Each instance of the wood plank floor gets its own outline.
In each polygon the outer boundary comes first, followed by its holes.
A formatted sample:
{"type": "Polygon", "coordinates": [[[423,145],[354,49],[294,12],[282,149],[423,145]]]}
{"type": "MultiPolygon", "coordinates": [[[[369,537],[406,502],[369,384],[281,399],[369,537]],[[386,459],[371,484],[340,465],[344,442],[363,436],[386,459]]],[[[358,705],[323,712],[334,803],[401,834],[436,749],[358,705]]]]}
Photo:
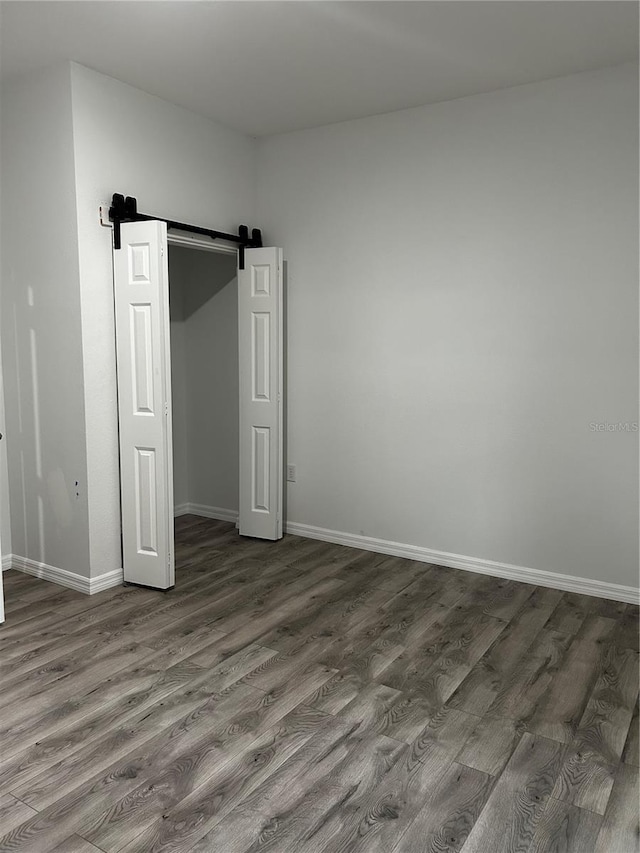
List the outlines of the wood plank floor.
{"type": "Polygon", "coordinates": [[[176,520],[177,588],[167,593],[121,587],[88,597],[13,571],[5,573],[7,620],[0,630],[0,852],[5,853],[189,853],[627,853],[638,852],[638,609],[630,606],[288,536],[275,544],[240,538],[231,524],[186,516],[176,520]]]}

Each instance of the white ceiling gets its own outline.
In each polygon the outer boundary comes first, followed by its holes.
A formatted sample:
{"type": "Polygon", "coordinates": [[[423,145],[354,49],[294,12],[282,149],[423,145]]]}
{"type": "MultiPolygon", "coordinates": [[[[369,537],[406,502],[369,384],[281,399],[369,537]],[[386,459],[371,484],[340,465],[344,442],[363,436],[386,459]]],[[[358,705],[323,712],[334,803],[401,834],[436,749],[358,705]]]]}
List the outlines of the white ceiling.
{"type": "Polygon", "coordinates": [[[1,2],[1,74],[10,76],[70,59],[250,134],[261,136],[406,108],[634,60],[638,55],[638,4],[634,2],[582,2],[578,0],[537,0],[434,2],[369,2],[278,2],[81,2],[1,2]]]}

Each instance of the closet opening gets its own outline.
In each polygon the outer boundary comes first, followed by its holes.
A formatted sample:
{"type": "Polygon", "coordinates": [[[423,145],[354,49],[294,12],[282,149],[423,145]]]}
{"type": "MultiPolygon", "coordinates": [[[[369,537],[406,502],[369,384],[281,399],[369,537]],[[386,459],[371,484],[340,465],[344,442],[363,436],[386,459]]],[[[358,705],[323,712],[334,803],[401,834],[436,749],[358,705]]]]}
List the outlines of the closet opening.
{"type": "MultiPolygon", "coordinates": [[[[196,245],[192,239],[169,233],[168,238],[169,304],[172,402],[172,440],[174,517],[195,516],[237,523],[239,506],[239,390],[237,249],[233,247],[196,245]]],[[[186,531],[179,521],[175,521],[182,529],[182,542],[186,531]]],[[[180,568],[180,556],[178,552],[176,568],[180,568]]]]}

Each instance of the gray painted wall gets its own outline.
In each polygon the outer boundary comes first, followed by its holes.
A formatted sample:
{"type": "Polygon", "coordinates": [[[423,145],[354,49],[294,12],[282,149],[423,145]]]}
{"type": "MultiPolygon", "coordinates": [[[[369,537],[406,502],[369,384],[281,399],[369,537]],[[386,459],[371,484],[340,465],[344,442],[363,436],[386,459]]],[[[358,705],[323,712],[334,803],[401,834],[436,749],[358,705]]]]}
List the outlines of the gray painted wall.
{"type": "Polygon", "coordinates": [[[16,81],[2,90],[2,364],[4,374],[9,485],[11,501],[11,545],[13,553],[88,577],[89,573],[88,508],[82,331],[77,246],[75,184],[70,71],[68,64],[16,81]]]}
{"type": "Polygon", "coordinates": [[[297,482],[288,486],[288,520],[484,559],[633,586],[638,584],[638,433],[593,430],[592,423],[638,422],[638,72],[630,65],[260,140],[258,162],[258,215],[268,243],[285,246],[288,263],[288,462],[297,464],[297,482]]]}
{"type": "MultiPolygon", "coordinates": [[[[12,551],[10,506],[9,499],[9,482],[6,436],[0,442],[0,558],[9,556],[12,551]]],[[[6,434],[6,421],[4,401],[3,374],[0,351],[0,433],[6,434]]],[[[1,292],[0,295],[0,335],[2,330],[1,309],[1,292]]]]}

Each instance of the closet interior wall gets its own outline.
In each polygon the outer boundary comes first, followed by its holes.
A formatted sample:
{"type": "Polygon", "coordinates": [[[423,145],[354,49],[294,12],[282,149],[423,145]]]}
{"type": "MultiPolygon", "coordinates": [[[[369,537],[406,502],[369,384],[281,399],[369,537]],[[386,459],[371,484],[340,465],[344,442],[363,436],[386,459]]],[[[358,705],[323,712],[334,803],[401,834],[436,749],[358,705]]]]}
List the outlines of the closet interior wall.
{"type": "Polygon", "coordinates": [[[238,406],[238,322],[236,256],[169,245],[169,279],[173,432],[174,500],[176,515],[189,511],[204,514],[238,514],[238,406]]]}

